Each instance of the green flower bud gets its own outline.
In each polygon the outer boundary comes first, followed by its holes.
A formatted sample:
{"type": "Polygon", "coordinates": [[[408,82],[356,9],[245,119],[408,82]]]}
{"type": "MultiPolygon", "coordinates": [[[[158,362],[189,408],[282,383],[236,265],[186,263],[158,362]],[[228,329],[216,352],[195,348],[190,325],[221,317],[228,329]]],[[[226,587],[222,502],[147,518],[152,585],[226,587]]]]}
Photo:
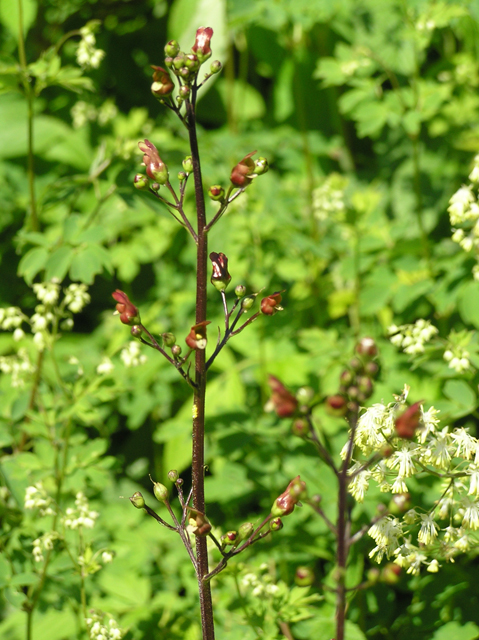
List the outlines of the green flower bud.
{"type": "Polygon", "coordinates": [[[241,307],[243,311],[247,311],[251,309],[255,301],[256,296],[254,293],[253,295],[247,296],[243,298],[241,303],[241,307]]]}
{"type": "Polygon", "coordinates": [[[235,295],[239,298],[245,297],[244,296],[246,291],[246,287],[245,286],[240,284],[235,287],[235,295]]]}
{"type": "Polygon", "coordinates": [[[282,529],[284,525],[280,517],[276,517],[271,520],[270,521],[269,526],[271,531],[273,532],[278,531],[282,529]]]}
{"type": "Polygon", "coordinates": [[[160,187],[160,184],[157,182],[155,182],[151,184],[151,189],[156,192],[159,191],[160,187]]]}
{"type": "Polygon", "coordinates": [[[174,344],[171,348],[172,355],[175,357],[179,357],[181,355],[182,349],[180,345],[174,344]]]}
{"type": "Polygon", "coordinates": [[[148,179],[145,175],[141,174],[136,174],[134,178],[134,187],[139,190],[144,190],[149,188],[149,183],[148,179]]]}
{"type": "Polygon", "coordinates": [[[184,67],[185,59],[184,53],[183,52],[179,52],[176,56],[173,57],[173,61],[172,62],[174,69],[178,70],[184,67]]]}
{"type": "Polygon", "coordinates": [[[179,98],[182,100],[184,100],[188,98],[190,94],[190,87],[184,85],[180,87],[179,92],[179,98]]]}
{"type": "Polygon", "coordinates": [[[210,73],[214,75],[215,74],[219,72],[222,68],[222,63],[218,60],[216,60],[212,62],[210,68],[210,73]]]}
{"type": "Polygon", "coordinates": [[[140,509],[145,507],[145,501],[141,493],[142,492],[137,491],[129,498],[131,502],[135,508],[140,509]]]}
{"type": "Polygon", "coordinates": [[[222,536],[221,537],[221,541],[223,545],[232,545],[236,544],[237,539],[238,535],[236,531],[228,531],[227,533],[222,536]]]}
{"type": "Polygon", "coordinates": [[[176,338],[174,334],[167,332],[169,333],[165,333],[161,334],[162,339],[165,345],[165,346],[169,347],[173,346],[176,342],[176,338]]]}
{"type": "Polygon", "coordinates": [[[182,163],[183,169],[186,173],[191,173],[193,170],[193,165],[192,158],[191,156],[187,156],[183,161],[182,163]]]}
{"type": "Polygon", "coordinates": [[[219,185],[212,185],[208,190],[208,196],[214,201],[222,201],[224,200],[225,192],[223,188],[219,185]]]}
{"type": "Polygon", "coordinates": [[[170,470],[167,475],[168,475],[168,479],[172,482],[176,482],[178,480],[179,476],[179,474],[177,470],[170,470]]]}
{"type": "Polygon", "coordinates": [[[200,63],[197,56],[194,54],[187,54],[185,57],[185,67],[189,69],[192,73],[198,70],[200,66],[200,63]]]}
{"type": "Polygon", "coordinates": [[[298,402],[303,403],[309,403],[313,399],[315,394],[314,390],[310,387],[302,387],[297,390],[296,395],[298,402]]]}
{"type": "Polygon", "coordinates": [[[240,542],[245,540],[249,538],[253,532],[254,531],[254,527],[253,523],[249,522],[245,522],[239,527],[238,532],[237,541],[240,542]]]}
{"type": "Polygon", "coordinates": [[[267,160],[263,157],[259,157],[255,162],[255,171],[256,175],[261,175],[265,173],[269,170],[269,165],[267,160]]]}
{"type": "Polygon", "coordinates": [[[168,490],[165,485],[162,484],[157,482],[154,482],[154,486],[153,488],[154,494],[158,501],[165,503],[167,501],[168,497],[168,490]]]}
{"type": "Polygon", "coordinates": [[[295,574],[295,581],[296,585],[303,587],[312,585],[315,579],[314,572],[310,568],[306,567],[297,567],[295,574]]]}
{"type": "Polygon", "coordinates": [[[180,46],[177,40],[171,40],[165,45],[164,49],[166,56],[173,58],[174,58],[178,55],[180,51],[180,46]]]}
{"type": "Polygon", "coordinates": [[[180,183],[184,181],[185,180],[187,176],[185,172],[183,171],[182,171],[178,173],[178,179],[180,183]]]}
{"type": "Polygon", "coordinates": [[[310,428],[307,420],[301,418],[297,418],[293,423],[291,429],[292,434],[298,437],[304,438],[309,434],[310,428]]]}
{"type": "Polygon", "coordinates": [[[173,57],[169,56],[167,57],[165,57],[165,64],[167,68],[171,69],[171,68],[173,65],[173,57]]]}

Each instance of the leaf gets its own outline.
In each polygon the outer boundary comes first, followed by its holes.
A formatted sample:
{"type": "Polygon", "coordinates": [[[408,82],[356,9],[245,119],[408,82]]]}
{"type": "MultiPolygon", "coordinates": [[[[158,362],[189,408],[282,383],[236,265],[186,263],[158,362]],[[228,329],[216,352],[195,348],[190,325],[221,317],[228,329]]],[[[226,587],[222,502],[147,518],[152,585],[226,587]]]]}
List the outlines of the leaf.
{"type": "Polygon", "coordinates": [[[475,409],[477,402],[476,395],[465,381],[461,380],[448,380],[444,386],[443,393],[447,397],[458,407],[459,413],[455,413],[456,417],[460,415],[466,415],[475,409]]]}
{"type": "Polygon", "coordinates": [[[29,250],[21,259],[18,268],[18,274],[23,277],[24,277],[27,284],[31,284],[36,275],[43,269],[44,269],[49,255],[49,252],[44,247],[37,247],[29,250]]]}
{"type": "Polygon", "coordinates": [[[462,288],[458,298],[458,307],[461,317],[465,322],[470,324],[479,329],[479,283],[474,281],[469,282],[462,288]]]}
{"type": "Polygon", "coordinates": [[[72,280],[82,282],[86,284],[92,284],[95,276],[103,271],[103,268],[111,271],[111,261],[110,256],[104,247],[95,244],[83,248],[78,248],[72,260],[69,275],[72,280]]]}
{"type": "Polygon", "coordinates": [[[45,266],[46,271],[45,276],[45,280],[49,281],[53,278],[57,278],[61,281],[63,281],[69,269],[74,254],[71,246],[65,245],[60,247],[51,254],[48,259],[45,266]]]}
{"type": "Polygon", "coordinates": [[[463,624],[453,621],[446,624],[436,631],[432,637],[432,640],[476,640],[479,636],[479,628],[474,622],[468,622],[463,624]]]}
{"type": "MultiPolygon", "coordinates": [[[[13,37],[17,43],[19,39],[19,2],[16,0],[2,0],[0,3],[0,21],[13,37]]],[[[30,27],[34,24],[37,12],[37,4],[36,0],[22,0],[23,35],[25,37],[30,27]]]]}

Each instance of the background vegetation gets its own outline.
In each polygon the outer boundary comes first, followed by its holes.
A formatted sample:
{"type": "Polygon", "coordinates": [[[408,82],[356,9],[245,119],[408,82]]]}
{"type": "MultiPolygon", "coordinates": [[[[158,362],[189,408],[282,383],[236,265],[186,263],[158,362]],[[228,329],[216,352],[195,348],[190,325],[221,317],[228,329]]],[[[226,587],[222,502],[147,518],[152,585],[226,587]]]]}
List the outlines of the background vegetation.
{"type": "MultiPolygon", "coordinates": [[[[131,186],[142,157],[136,142],[146,137],[154,143],[174,174],[188,150],[185,132],[150,93],[151,64],[163,64],[163,43],[175,36],[186,50],[200,24],[214,27],[213,58],[222,60],[225,68],[199,102],[200,144],[205,184],[226,184],[232,167],[253,148],[268,158],[272,169],[240,199],[210,236],[210,250],[227,254],[233,286],[242,283],[250,290],[284,291],[284,312],[257,322],[225,347],[211,373],[207,399],[208,517],[220,533],[261,517],[293,476],[301,474],[311,493],[321,493],[325,512],[335,517],[334,482],[312,449],[291,433],[291,422],[265,412],[268,373],[277,376],[292,390],[309,384],[321,400],[338,390],[338,378],[359,336],[372,335],[380,347],[381,376],[368,403],[389,401],[408,383],[412,399],[440,408],[443,425],[467,426],[477,436],[479,285],[474,279],[475,245],[466,250],[452,241],[447,202],[467,178],[479,145],[479,4],[474,1],[280,0],[60,0],[22,0],[25,45],[20,33],[17,1],[3,0],[0,6],[0,176],[1,307],[18,307],[30,318],[39,304],[31,285],[57,278],[65,288],[72,283],[88,284],[91,301],[77,316],[70,333],[52,321],[48,334],[56,349],[40,353],[24,321],[25,337],[15,343],[9,326],[0,336],[1,537],[0,541],[1,637],[10,640],[26,637],[27,619],[33,620],[30,638],[86,638],[81,602],[114,618],[130,639],[199,639],[196,581],[180,541],[119,498],[140,489],[146,497],[153,489],[148,474],[163,482],[169,469],[178,469],[188,487],[191,408],[190,392],[176,372],[152,351],[139,366],[124,366],[129,334],[113,315],[112,291],[120,287],[141,310],[143,323],[156,333],[171,331],[183,340],[194,320],[194,252],[185,234],[159,204],[131,186]],[[93,530],[62,532],[59,520],[24,509],[25,489],[40,481],[65,512],[81,490],[99,515],[93,530]],[[431,320],[439,329],[438,339],[414,362],[389,342],[387,327],[415,322],[419,317],[431,320]],[[98,68],[81,68],[76,57],[82,26],[97,20],[96,47],[107,53],[98,68]],[[56,529],[62,537],[41,563],[33,561],[33,541],[56,529]],[[444,351],[467,351],[470,365],[462,371],[449,367],[444,351]],[[96,369],[106,355],[115,368],[100,375],[96,369]],[[18,349],[32,368],[16,366],[18,349]],[[115,553],[111,563],[101,561],[104,550],[115,553]],[[32,155],[26,133],[33,122],[32,155]]],[[[219,638],[281,638],[284,620],[296,639],[331,639],[334,600],[325,588],[334,566],[330,535],[323,522],[306,507],[287,519],[284,530],[254,548],[220,575],[213,585],[219,638]],[[297,566],[308,566],[316,576],[310,590],[294,585],[297,566]]],[[[381,581],[350,600],[348,640],[478,638],[477,562],[470,553],[435,574],[381,576],[381,581]]],[[[346,424],[327,414],[321,402],[314,412],[336,451],[346,439],[346,424]]],[[[349,578],[352,586],[368,575],[371,541],[367,536],[355,550],[349,578]]],[[[358,522],[366,521],[388,497],[378,493],[356,508],[358,522]]],[[[220,295],[211,286],[208,314],[213,327],[223,322],[220,295]]],[[[432,486],[411,485],[412,501],[426,505],[432,486]]]]}

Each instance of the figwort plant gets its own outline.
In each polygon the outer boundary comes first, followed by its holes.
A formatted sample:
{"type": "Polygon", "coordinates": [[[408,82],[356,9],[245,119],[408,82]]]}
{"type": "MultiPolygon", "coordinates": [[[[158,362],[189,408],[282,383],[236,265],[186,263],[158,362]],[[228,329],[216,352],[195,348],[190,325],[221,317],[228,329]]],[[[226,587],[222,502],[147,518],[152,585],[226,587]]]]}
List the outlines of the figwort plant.
{"type": "Polygon", "coordinates": [[[183,492],[183,481],[173,469],[167,475],[175,484],[183,515],[178,520],[169,502],[167,487],[154,481],[154,495],[167,509],[174,525],[169,524],[146,504],[140,492],[136,492],[130,499],[135,508],[143,509],[161,524],[179,534],[194,567],[198,581],[203,639],[214,639],[214,622],[210,580],[227,566],[227,562],[255,542],[283,527],[281,517],[290,514],[307,489],[305,483],[297,476],[274,503],[271,511],[257,527],[246,521],[235,531],[229,531],[218,541],[212,532],[212,527],[205,512],[204,478],[205,474],[204,442],[205,438],[205,395],[208,370],[226,343],[262,315],[271,316],[281,309],[281,292],[275,292],[261,299],[260,310],[244,319],[253,307],[258,293],[246,294],[245,287],[240,285],[235,289],[235,299],[230,309],[226,293],[231,277],[228,271],[228,258],[222,253],[208,252],[208,232],[218,223],[230,204],[244,192],[254,179],[268,170],[267,160],[263,157],[253,160],[256,150],[249,153],[232,169],[228,188],[213,184],[208,190],[209,197],[218,203],[218,210],[211,220],[207,221],[205,199],[197,137],[195,112],[198,92],[210,78],[221,70],[221,61],[212,61],[209,72],[200,78],[200,70],[212,54],[210,44],[214,29],[202,27],[197,30],[195,42],[189,54],[181,51],[178,41],[170,41],[165,47],[165,66],[178,78],[177,90],[168,70],[154,65],[152,92],[164,106],[172,110],[184,125],[188,133],[191,155],[185,158],[176,189],[171,182],[168,168],[154,144],[146,139],[139,144],[147,174],[136,174],[134,181],[135,188],[150,192],[164,204],[179,224],[186,228],[196,247],[196,318],[185,340],[188,348],[184,356],[174,334],[163,333],[159,343],[142,323],[139,311],[124,292],[117,290],[113,295],[121,322],[131,327],[131,334],[143,344],[155,349],[171,363],[193,390],[192,463],[192,487],[186,497],[183,492]],[[207,278],[212,267],[211,283],[220,294],[224,311],[224,332],[220,333],[213,354],[206,360],[207,332],[207,278]],[[184,209],[185,193],[191,174],[193,178],[197,219],[192,223],[184,209]],[[219,563],[211,570],[208,564],[207,536],[213,540],[221,555],[219,563]],[[194,361],[194,373],[190,373],[191,367],[190,356],[194,361]],[[194,536],[195,544],[191,541],[190,533],[194,536]]]}

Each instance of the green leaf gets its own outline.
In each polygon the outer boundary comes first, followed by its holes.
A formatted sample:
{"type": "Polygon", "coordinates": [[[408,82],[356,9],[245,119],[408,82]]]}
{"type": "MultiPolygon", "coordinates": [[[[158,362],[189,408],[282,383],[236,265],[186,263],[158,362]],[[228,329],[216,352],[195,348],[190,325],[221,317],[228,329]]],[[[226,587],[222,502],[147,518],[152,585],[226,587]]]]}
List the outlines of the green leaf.
{"type": "Polygon", "coordinates": [[[432,637],[432,640],[476,640],[479,636],[479,628],[474,622],[468,622],[463,624],[453,621],[446,624],[436,631],[432,637]]]}
{"type": "Polygon", "coordinates": [[[73,249],[69,246],[65,245],[60,247],[51,254],[48,259],[45,266],[46,271],[45,276],[45,280],[49,281],[53,278],[58,278],[61,282],[65,278],[73,258],[73,249]]]}
{"type": "Polygon", "coordinates": [[[449,398],[458,408],[459,412],[455,414],[456,416],[465,415],[475,409],[477,402],[476,395],[467,383],[462,380],[448,380],[444,386],[443,392],[445,396],[449,398]]]}
{"type": "Polygon", "coordinates": [[[96,244],[83,248],[78,248],[76,253],[72,259],[70,271],[70,276],[72,280],[82,282],[86,284],[92,284],[95,276],[103,271],[103,268],[111,271],[111,261],[109,253],[102,247],[96,244]]]}
{"type": "Polygon", "coordinates": [[[29,250],[21,259],[18,268],[18,274],[26,279],[27,284],[31,284],[36,275],[44,268],[48,259],[49,253],[46,248],[38,247],[29,250]]]}
{"type": "Polygon", "coordinates": [[[10,581],[11,586],[20,586],[31,585],[35,584],[39,581],[39,577],[35,573],[31,572],[27,572],[23,573],[20,573],[13,576],[10,581]]]}
{"type": "MultiPolygon", "coordinates": [[[[0,3],[0,21],[18,43],[19,37],[19,4],[18,0],[2,0],[0,3]]],[[[36,0],[22,0],[23,35],[25,37],[30,27],[34,24],[37,12],[37,4],[36,0]]]]}
{"type": "Polygon", "coordinates": [[[466,323],[470,324],[479,329],[479,282],[472,281],[468,283],[462,288],[458,298],[458,307],[461,317],[466,323]]]}

